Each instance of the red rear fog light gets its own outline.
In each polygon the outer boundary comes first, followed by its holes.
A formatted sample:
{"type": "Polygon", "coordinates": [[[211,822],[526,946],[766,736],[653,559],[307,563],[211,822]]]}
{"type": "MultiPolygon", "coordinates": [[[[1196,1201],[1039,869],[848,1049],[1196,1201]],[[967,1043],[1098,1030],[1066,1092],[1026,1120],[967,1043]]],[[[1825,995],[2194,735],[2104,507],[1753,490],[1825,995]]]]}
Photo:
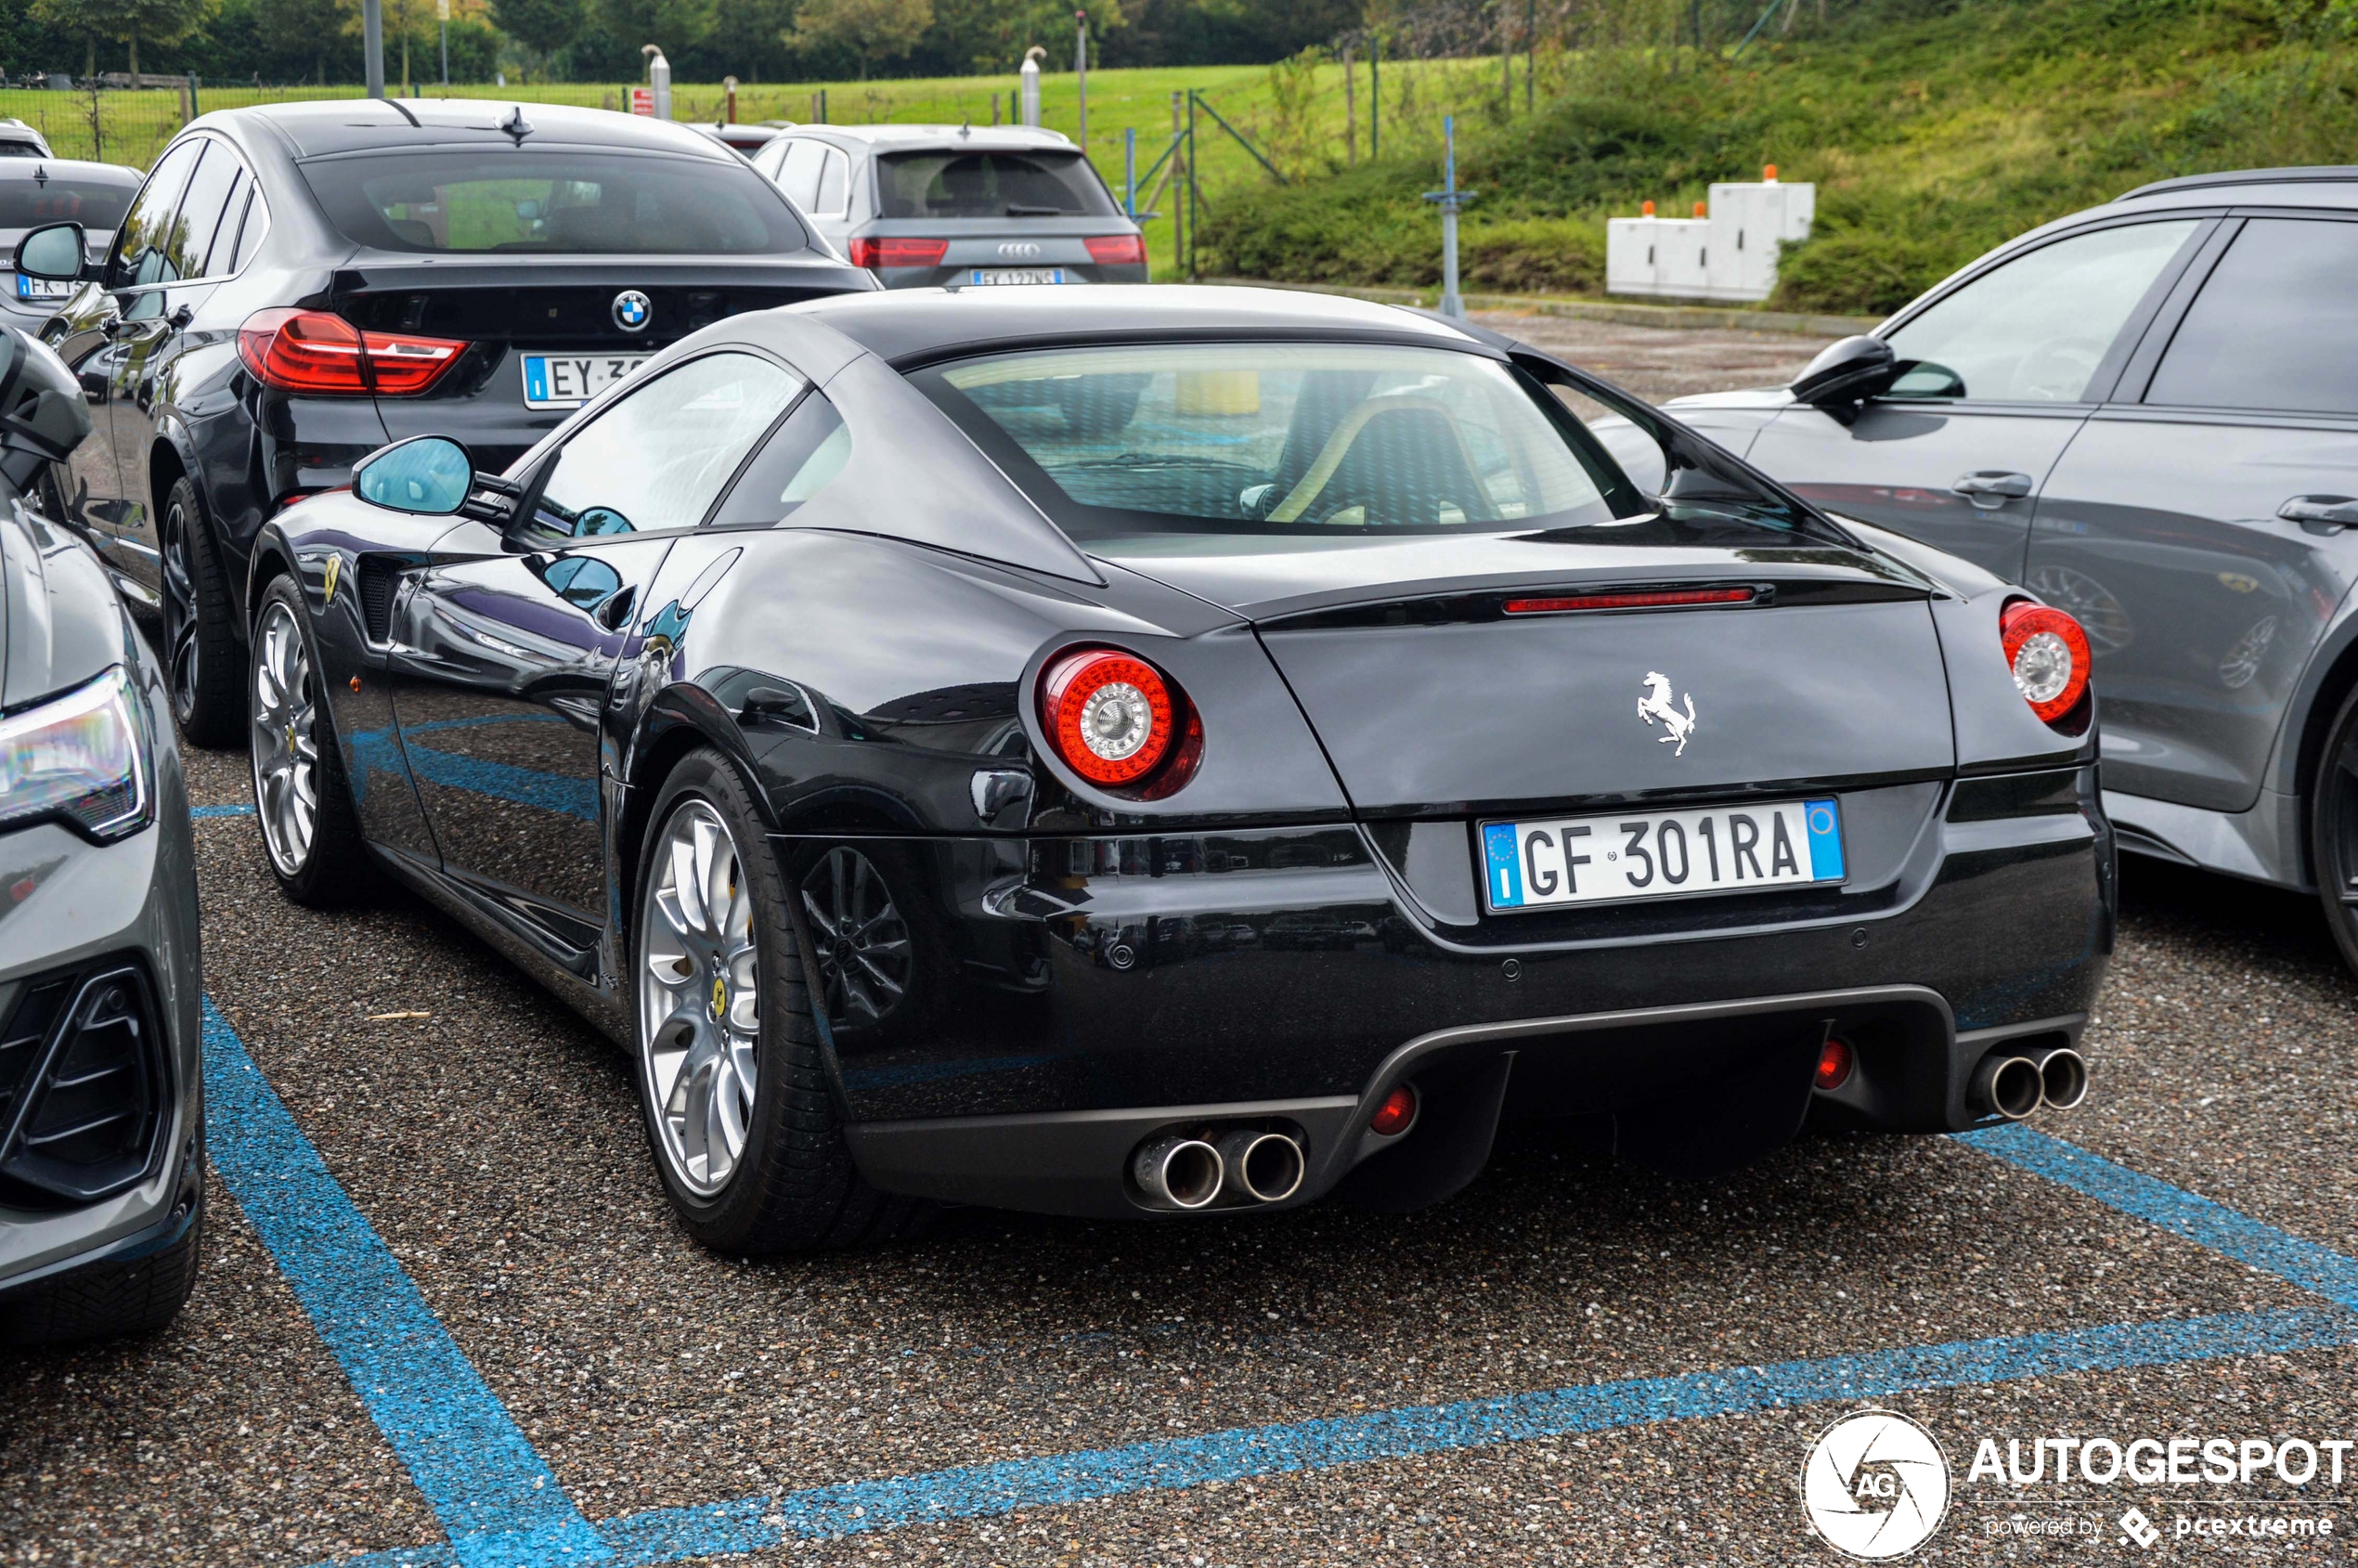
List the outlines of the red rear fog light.
{"type": "Polygon", "coordinates": [[[1851,1077],[1854,1068],[1854,1052],[1846,1042],[1837,1037],[1829,1037],[1823,1043],[1814,1076],[1814,1084],[1817,1089],[1830,1092],[1841,1088],[1851,1077]]]}
{"type": "Polygon", "coordinates": [[[1393,1088],[1370,1120],[1369,1130],[1379,1135],[1391,1136],[1406,1131],[1414,1121],[1418,1109],[1418,1098],[1414,1088],[1405,1083],[1393,1088]]]}

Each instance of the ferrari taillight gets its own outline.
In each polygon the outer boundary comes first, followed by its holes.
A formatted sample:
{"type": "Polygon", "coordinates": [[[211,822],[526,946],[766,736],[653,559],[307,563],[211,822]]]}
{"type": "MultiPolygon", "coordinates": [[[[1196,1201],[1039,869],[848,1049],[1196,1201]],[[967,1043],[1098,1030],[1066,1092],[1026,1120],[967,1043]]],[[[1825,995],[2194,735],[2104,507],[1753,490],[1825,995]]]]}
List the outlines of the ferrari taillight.
{"type": "Polygon", "coordinates": [[[854,266],[870,268],[939,266],[946,253],[948,240],[939,239],[878,238],[858,237],[849,240],[849,259],[854,266]]]}
{"type": "Polygon", "coordinates": [[[358,329],[343,317],[325,312],[275,306],[254,314],[239,330],[239,350],[242,362],[263,383],[281,390],[315,395],[415,395],[429,389],[469,346],[466,342],[358,329]]]}
{"type": "Polygon", "coordinates": [[[1173,756],[1184,737],[1199,733],[1185,698],[1153,666],[1131,654],[1099,646],[1069,651],[1053,660],[1043,672],[1039,695],[1041,722],[1056,756],[1089,784],[1108,787],[1136,786],[1147,781],[1173,756]]]}
{"type": "Polygon", "coordinates": [[[1143,236],[1135,234],[1089,237],[1083,242],[1094,263],[1102,266],[1128,265],[1133,266],[1146,266],[1147,259],[1143,236]]]}
{"type": "Polygon", "coordinates": [[[2017,689],[2037,716],[2051,725],[2057,725],[2074,712],[2087,692],[2092,662],[2091,648],[2084,630],[2073,617],[2060,610],[2024,599],[2014,599],[2002,607],[2000,620],[2002,649],[2017,689]]]}

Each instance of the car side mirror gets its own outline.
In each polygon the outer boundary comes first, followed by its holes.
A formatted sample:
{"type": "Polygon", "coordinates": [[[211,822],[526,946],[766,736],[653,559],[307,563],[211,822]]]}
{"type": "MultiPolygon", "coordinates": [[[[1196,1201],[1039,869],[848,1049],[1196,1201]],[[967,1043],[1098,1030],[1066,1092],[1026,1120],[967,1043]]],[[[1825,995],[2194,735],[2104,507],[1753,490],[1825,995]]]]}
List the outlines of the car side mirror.
{"type": "Polygon", "coordinates": [[[1840,340],[1821,352],[1788,387],[1796,400],[1842,417],[1864,401],[1887,390],[1898,375],[1898,361],[1889,343],[1872,336],[1859,335],[1840,340]]]}
{"type": "Polygon", "coordinates": [[[86,234],[83,225],[72,221],[36,227],[25,235],[14,249],[12,264],[16,273],[44,281],[72,282],[81,280],[86,270],[86,234]]]}
{"type": "Polygon", "coordinates": [[[355,492],[364,500],[391,511],[420,515],[454,515],[460,512],[476,482],[471,453],[462,444],[445,436],[424,434],[391,444],[362,459],[355,469],[355,492]]]}

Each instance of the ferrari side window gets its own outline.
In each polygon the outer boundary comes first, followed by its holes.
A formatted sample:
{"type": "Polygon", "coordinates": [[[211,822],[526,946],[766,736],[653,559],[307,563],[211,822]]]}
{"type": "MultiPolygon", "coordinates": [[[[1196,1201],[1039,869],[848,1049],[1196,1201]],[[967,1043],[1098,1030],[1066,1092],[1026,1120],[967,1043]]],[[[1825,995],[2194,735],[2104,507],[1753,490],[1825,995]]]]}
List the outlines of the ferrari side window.
{"type": "Polygon", "coordinates": [[[538,526],[556,537],[579,538],[695,526],[745,456],[803,386],[798,377],[768,360],[750,354],[720,353],[692,360],[632,391],[568,437],[535,508],[538,526]]]}
{"type": "Polygon", "coordinates": [[[758,452],[711,519],[712,525],[765,525],[784,519],[836,478],[847,463],[851,450],[850,432],[827,398],[814,391],[804,398],[758,452]]]}

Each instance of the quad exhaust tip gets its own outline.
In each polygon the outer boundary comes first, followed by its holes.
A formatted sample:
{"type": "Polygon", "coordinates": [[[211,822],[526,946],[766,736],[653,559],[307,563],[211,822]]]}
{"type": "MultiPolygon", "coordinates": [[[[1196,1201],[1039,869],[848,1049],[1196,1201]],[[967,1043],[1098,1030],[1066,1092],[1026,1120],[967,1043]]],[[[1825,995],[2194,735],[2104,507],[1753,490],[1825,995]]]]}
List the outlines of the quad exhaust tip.
{"type": "Polygon", "coordinates": [[[1224,1186],[1224,1163],[1219,1150],[1200,1138],[1172,1134],[1142,1145],[1134,1160],[1134,1177],[1152,1206],[1185,1211],[1199,1210],[1214,1202],[1224,1186]]]}
{"type": "Polygon", "coordinates": [[[1997,1114],[2010,1121],[2021,1121],[2042,1109],[2069,1110],[2085,1101],[2091,1082],[2084,1057],[2067,1046],[2013,1052],[2002,1047],[1986,1056],[1976,1069],[1970,1093],[1972,1108],[1980,1115],[1997,1114]]]}
{"type": "Polygon", "coordinates": [[[1265,1203],[1278,1202],[1294,1195],[1302,1186],[1307,1168],[1302,1146],[1292,1137],[1281,1133],[1237,1129],[1224,1134],[1216,1145],[1227,1181],[1254,1200],[1265,1203]]]}

